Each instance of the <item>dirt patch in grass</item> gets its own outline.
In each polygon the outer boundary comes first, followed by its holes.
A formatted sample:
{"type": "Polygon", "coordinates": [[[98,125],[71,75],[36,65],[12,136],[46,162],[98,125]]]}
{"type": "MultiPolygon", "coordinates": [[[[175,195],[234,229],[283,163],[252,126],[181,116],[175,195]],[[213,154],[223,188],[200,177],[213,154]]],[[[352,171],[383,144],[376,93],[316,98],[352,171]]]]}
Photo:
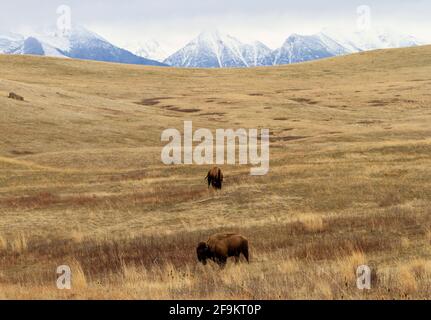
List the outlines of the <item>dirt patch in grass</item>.
{"type": "Polygon", "coordinates": [[[305,103],[307,104],[314,105],[318,103],[317,101],[314,101],[310,99],[306,98],[293,98],[290,100],[292,100],[299,103],[305,103]]]}
{"type": "Polygon", "coordinates": [[[182,109],[178,107],[174,106],[164,106],[163,108],[167,109],[167,110],[179,112],[186,113],[196,113],[202,111],[201,109],[195,108],[188,108],[182,109]]]}
{"type": "MultiPolygon", "coordinates": [[[[378,99],[368,101],[368,105],[369,104],[372,106],[378,107],[381,106],[386,106],[390,104],[397,103],[401,102],[399,101],[401,100],[397,98],[393,98],[393,99],[384,100],[378,99]]],[[[413,102],[415,101],[411,101],[405,100],[405,102],[413,102]]]]}
{"type": "Polygon", "coordinates": [[[13,150],[9,152],[13,155],[22,156],[29,155],[33,155],[34,153],[34,152],[23,150],[24,151],[18,150],[13,150]]]}
{"type": "Polygon", "coordinates": [[[270,142],[285,142],[289,141],[300,140],[305,139],[310,137],[307,136],[287,136],[283,137],[272,137],[270,138],[270,142]]]}
{"type": "Polygon", "coordinates": [[[386,106],[388,103],[382,100],[372,100],[368,102],[371,106],[379,107],[380,106],[386,106]]]}
{"type": "Polygon", "coordinates": [[[379,120],[360,120],[362,121],[358,121],[357,124],[368,125],[376,124],[380,124],[383,122],[379,120]]]}
{"type": "Polygon", "coordinates": [[[172,99],[172,97],[160,97],[156,98],[152,98],[144,99],[139,102],[136,102],[136,104],[147,106],[154,106],[160,104],[162,99],[163,100],[172,99]]]}
{"type": "Polygon", "coordinates": [[[223,116],[227,114],[223,112],[213,112],[211,113],[205,113],[199,114],[202,116],[223,116]]]}

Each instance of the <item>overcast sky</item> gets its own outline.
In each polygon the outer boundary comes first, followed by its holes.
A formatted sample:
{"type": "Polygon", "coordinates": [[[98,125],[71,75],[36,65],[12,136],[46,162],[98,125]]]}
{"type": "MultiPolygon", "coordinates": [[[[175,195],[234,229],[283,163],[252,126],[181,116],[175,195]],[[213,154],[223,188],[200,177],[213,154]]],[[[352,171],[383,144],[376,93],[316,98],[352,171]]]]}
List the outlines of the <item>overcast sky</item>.
{"type": "Polygon", "coordinates": [[[216,28],[232,35],[245,42],[260,40],[275,49],[292,33],[309,34],[318,32],[325,28],[340,30],[353,30],[356,26],[358,17],[357,8],[362,5],[370,5],[372,22],[374,26],[386,27],[414,35],[431,42],[431,0],[370,0],[366,1],[344,0],[323,1],[311,0],[165,0],[150,1],[146,0],[45,0],[41,1],[25,0],[0,0],[0,30],[9,30],[20,32],[43,25],[55,25],[58,17],[56,10],[62,4],[70,6],[73,22],[81,24],[96,32],[117,45],[154,38],[170,47],[181,47],[203,30],[216,28]]]}

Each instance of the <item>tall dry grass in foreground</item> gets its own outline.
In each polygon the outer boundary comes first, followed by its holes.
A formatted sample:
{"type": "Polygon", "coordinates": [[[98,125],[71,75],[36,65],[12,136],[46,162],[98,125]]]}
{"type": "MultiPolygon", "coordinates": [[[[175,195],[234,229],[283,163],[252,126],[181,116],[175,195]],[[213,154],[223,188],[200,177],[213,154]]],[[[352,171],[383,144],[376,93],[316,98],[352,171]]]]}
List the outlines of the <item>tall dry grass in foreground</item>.
{"type": "Polygon", "coordinates": [[[224,230],[218,229],[167,234],[162,236],[110,238],[88,238],[72,232],[69,239],[31,240],[21,236],[17,238],[1,238],[0,262],[3,270],[0,276],[2,287],[0,298],[9,299],[23,298],[146,299],[393,299],[428,298],[431,287],[431,261],[423,258],[398,259],[409,250],[414,251],[421,241],[389,238],[392,230],[416,226],[417,230],[423,230],[423,238],[427,238],[427,231],[419,226],[428,223],[425,215],[410,216],[411,211],[398,207],[391,210],[384,210],[373,216],[367,216],[357,221],[356,217],[342,217],[324,218],[307,215],[289,223],[237,228],[237,232],[247,235],[251,242],[251,264],[243,262],[237,265],[231,261],[224,270],[212,263],[205,267],[197,262],[195,255],[195,245],[209,234],[224,230]],[[67,264],[72,268],[72,290],[61,291],[56,288],[56,266],[67,264]],[[372,268],[372,290],[360,291],[356,285],[358,266],[366,264],[372,268]],[[377,236],[364,236],[356,230],[376,226],[386,230],[377,236]],[[341,228],[350,234],[349,238],[338,235],[341,228]],[[393,257],[387,262],[383,262],[382,255],[393,257]],[[22,266],[19,272],[14,268],[22,266]]]}

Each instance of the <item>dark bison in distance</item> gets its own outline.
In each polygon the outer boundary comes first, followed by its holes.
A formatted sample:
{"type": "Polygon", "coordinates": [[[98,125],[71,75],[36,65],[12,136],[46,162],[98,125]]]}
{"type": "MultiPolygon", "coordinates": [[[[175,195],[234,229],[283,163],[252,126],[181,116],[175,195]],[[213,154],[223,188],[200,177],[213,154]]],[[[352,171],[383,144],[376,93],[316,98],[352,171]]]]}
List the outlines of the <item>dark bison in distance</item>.
{"type": "Polygon", "coordinates": [[[24,101],[24,98],[21,96],[12,92],[10,92],[8,98],[20,101],[24,101]]]}
{"type": "Polygon", "coordinates": [[[217,167],[213,167],[208,173],[205,179],[207,180],[208,184],[208,188],[212,187],[211,186],[216,189],[221,190],[222,188],[223,180],[224,178],[223,173],[221,169],[217,167]]]}
{"type": "Polygon", "coordinates": [[[235,257],[235,262],[238,263],[240,259],[240,255],[243,254],[248,263],[249,261],[249,247],[248,240],[244,237],[238,234],[232,233],[220,233],[214,235],[209,238],[207,242],[202,242],[198,244],[197,251],[197,256],[199,261],[205,265],[206,265],[208,259],[212,260],[217,263],[222,267],[225,266],[229,257],[235,257]]]}

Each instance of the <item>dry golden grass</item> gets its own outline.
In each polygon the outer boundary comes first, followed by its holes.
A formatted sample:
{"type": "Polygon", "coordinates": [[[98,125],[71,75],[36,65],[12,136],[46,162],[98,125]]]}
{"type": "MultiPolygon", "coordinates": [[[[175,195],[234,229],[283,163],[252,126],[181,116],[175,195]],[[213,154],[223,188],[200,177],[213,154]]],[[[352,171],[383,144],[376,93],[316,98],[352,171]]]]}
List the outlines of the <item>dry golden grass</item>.
{"type": "Polygon", "coordinates": [[[429,299],[431,290],[431,93],[431,47],[413,48],[370,52],[309,63],[271,68],[211,70],[156,68],[23,56],[0,56],[0,299],[377,299],[429,299]],[[250,177],[248,166],[224,166],[226,185],[221,192],[208,191],[203,180],[208,168],[199,166],[164,166],[160,160],[162,131],[168,128],[182,129],[184,120],[192,120],[195,128],[269,128],[271,132],[271,173],[262,177],[250,177]],[[238,231],[250,239],[252,263],[230,264],[223,271],[212,264],[205,267],[196,263],[195,246],[214,232],[238,231]],[[356,288],[356,267],[366,263],[373,269],[372,290],[362,292],[356,288]],[[72,291],[58,290],[55,285],[57,267],[65,264],[72,268],[72,291]],[[25,101],[7,99],[9,91],[24,96],[25,101]]]}

